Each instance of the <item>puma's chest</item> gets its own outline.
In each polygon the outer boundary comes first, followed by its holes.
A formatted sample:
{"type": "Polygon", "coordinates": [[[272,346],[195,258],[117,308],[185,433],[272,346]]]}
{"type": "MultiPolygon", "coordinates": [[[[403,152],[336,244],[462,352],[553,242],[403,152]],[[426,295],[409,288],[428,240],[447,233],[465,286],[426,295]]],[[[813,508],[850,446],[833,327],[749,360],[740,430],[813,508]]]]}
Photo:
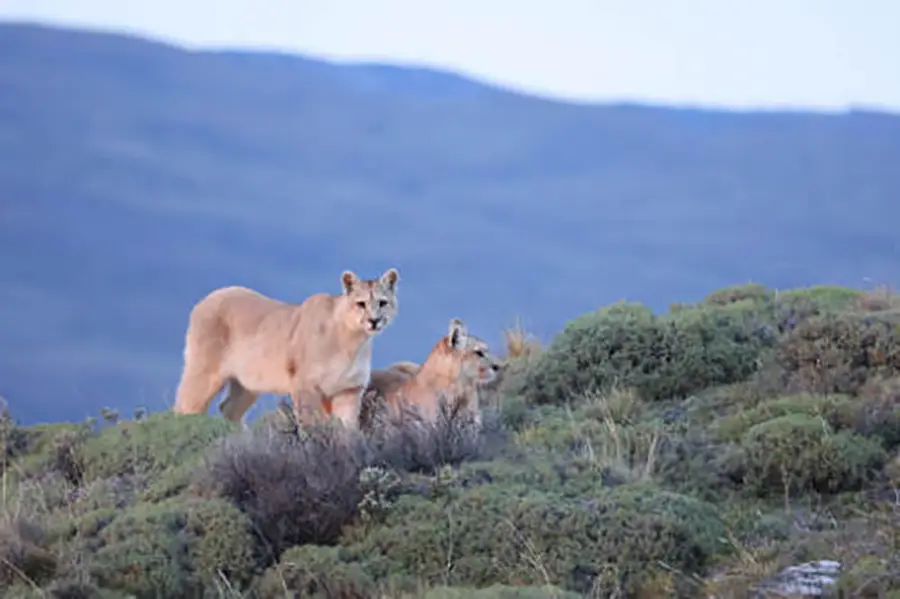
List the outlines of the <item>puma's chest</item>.
{"type": "Polygon", "coordinates": [[[333,368],[325,378],[322,385],[323,390],[330,395],[346,389],[358,387],[364,387],[368,384],[371,374],[371,347],[368,341],[360,350],[349,356],[332,364],[333,368]]]}
{"type": "Polygon", "coordinates": [[[363,353],[355,358],[346,369],[343,377],[350,387],[367,385],[370,379],[371,373],[371,353],[363,353]]]}

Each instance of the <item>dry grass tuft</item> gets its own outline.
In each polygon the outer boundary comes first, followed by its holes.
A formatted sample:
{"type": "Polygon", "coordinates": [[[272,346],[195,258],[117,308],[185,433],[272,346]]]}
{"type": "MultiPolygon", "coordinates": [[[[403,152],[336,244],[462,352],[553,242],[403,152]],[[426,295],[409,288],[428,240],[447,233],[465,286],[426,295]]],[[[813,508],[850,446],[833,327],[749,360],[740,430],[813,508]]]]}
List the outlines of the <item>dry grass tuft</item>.
{"type": "Polygon", "coordinates": [[[872,289],[863,293],[857,297],[854,303],[854,307],[858,310],[866,312],[878,312],[891,310],[900,308],[900,297],[894,289],[887,285],[880,285],[872,289]]]}
{"type": "Polygon", "coordinates": [[[507,359],[529,358],[535,356],[541,351],[542,347],[539,340],[525,330],[520,321],[518,321],[513,326],[504,330],[503,332],[505,343],[507,359]]]}

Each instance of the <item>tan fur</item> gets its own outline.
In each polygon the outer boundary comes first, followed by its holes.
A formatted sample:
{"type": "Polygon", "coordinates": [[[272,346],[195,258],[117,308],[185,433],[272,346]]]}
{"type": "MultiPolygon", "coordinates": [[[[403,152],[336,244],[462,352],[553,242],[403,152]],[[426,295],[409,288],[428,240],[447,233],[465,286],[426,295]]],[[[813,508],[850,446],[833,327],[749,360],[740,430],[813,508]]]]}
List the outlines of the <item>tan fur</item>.
{"type": "Polygon", "coordinates": [[[425,419],[432,423],[436,422],[439,409],[439,401],[443,395],[456,403],[455,407],[469,412],[476,421],[480,423],[479,386],[491,383],[500,371],[500,363],[490,352],[488,345],[482,340],[467,333],[465,325],[459,319],[452,319],[448,333],[437,342],[428,357],[412,376],[405,375],[402,369],[386,369],[387,375],[373,376],[367,392],[374,391],[383,396],[390,414],[398,416],[404,403],[414,406],[425,419]]]}
{"type": "Polygon", "coordinates": [[[387,368],[387,370],[392,370],[407,377],[413,376],[420,370],[420,365],[414,362],[408,361],[402,361],[391,364],[387,368]]]}
{"type": "Polygon", "coordinates": [[[244,287],[229,287],[217,289],[198,302],[191,311],[184,349],[184,366],[173,411],[180,413],[206,413],[213,398],[227,382],[230,390],[218,408],[227,419],[238,422],[262,392],[291,396],[296,416],[309,409],[314,419],[333,412],[346,426],[357,427],[360,398],[370,379],[373,338],[392,322],[398,311],[396,291],[399,276],[396,269],[390,268],[379,279],[361,281],[353,272],[345,271],[341,276],[343,294],[318,293],[297,304],[281,302],[244,287]]]}

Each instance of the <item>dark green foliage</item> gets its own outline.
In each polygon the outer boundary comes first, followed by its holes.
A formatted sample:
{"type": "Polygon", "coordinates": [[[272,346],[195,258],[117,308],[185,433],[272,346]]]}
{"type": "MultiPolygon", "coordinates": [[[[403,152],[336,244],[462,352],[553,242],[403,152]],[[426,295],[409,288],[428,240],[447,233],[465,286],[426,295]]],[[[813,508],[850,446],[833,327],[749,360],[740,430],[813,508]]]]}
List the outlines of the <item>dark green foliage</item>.
{"type": "Polygon", "coordinates": [[[860,489],[886,462],[887,457],[879,442],[850,432],[835,432],[825,419],[800,413],[791,413],[751,426],[743,436],[739,461],[743,484],[750,490],[763,494],[789,493],[811,491],[830,493],[860,489]]]}
{"type": "Polygon", "coordinates": [[[149,479],[140,494],[140,500],[150,502],[158,502],[177,495],[188,489],[201,464],[190,461],[185,464],[168,469],[149,479]]]}
{"type": "Polygon", "coordinates": [[[733,286],[718,290],[710,294],[705,298],[705,302],[710,305],[723,306],[748,300],[752,302],[767,302],[773,300],[775,296],[774,292],[763,285],[755,283],[733,286]]]}
{"type": "Polygon", "coordinates": [[[764,341],[753,334],[759,323],[736,310],[710,308],[684,311],[662,318],[655,317],[647,308],[634,304],[618,304],[580,317],[569,323],[537,360],[514,391],[522,393],[534,404],[566,403],[585,391],[608,389],[615,385],[635,388],[644,399],[654,400],[680,397],[710,386],[743,380],[755,371],[764,341]]]}
{"type": "Polygon", "coordinates": [[[775,299],[777,305],[784,310],[795,310],[798,316],[812,316],[827,313],[833,313],[845,311],[852,306],[854,302],[863,295],[863,291],[856,289],[838,286],[816,285],[808,288],[788,290],[779,292],[775,299]]]}
{"type": "Polygon", "coordinates": [[[7,517],[0,521],[0,588],[15,583],[40,583],[52,577],[58,565],[58,557],[47,549],[44,531],[32,522],[16,517],[7,517]]]}
{"type": "Polygon", "coordinates": [[[203,588],[214,588],[228,580],[239,584],[248,582],[256,568],[255,553],[256,545],[251,522],[236,508],[221,500],[182,499],[159,504],[136,507],[117,516],[97,533],[97,547],[91,556],[92,573],[103,587],[126,591],[140,597],[179,598],[200,596],[203,588]]]}
{"type": "Polygon", "coordinates": [[[145,479],[132,475],[125,475],[96,480],[85,484],[73,492],[68,507],[73,514],[83,514],[104,509],[123,509],[136,503],[145,484],[145,479]]]}
{"type": "Polygon", "coordinates": [[[453,588],[439,587],[428,590],[422,595],[422,599],[581,599],[584,595],[565,591],[559,587],[549,586],[520,586],[492,585],[488,587],[478,589],[469,587],[457,587],[453,588]]]}
{"type": "Polygon", "coordinates": [[[282,555],[279,563],[264,574],[258,588],[259,599],[282,599],[286,596],[299,598],[320,599],[342,598],[347,599],[365,599],[372,597],[377,588],[375,581],[367,572],[363,565],[344,548],[307,545],[290,549],[282,555]]]}
{"type": "Polygon", "coordinates": [[[852,397],[841,395],[829,395],[799,394],[774,398],[763,402],[756,406],[739,412],[730,417],[721,419],[717,424],[717,432],[724,440],[739,442],[749,428],[772,419],[790,414],[803,414],[813,417],[820,417],[836,430],[853,427],[858,420],[859,407],[852,397]]]}
{"type": "Polygon", "coordinates": [[[893,448],[900,445],[900,375],[888,378],[875,377],[866,382],[860,389],[856,398],[857,406],[857,416],[856,427],[858,431],[864,434],[877,436],[883,439],[886,447],[893,448]]]}
{"type": "Polygon", "coordinates": [[[539,584],[547,581],[583,593],[602,580],[605,589],[632,588],[657,569],[660,560],[685,572],[700,572],[718,549],[723,530],[712,506],[687,497],[647,487],[601,489],[575,500],[552,494],[535,493],[518,486],[480,485],[457,495],[448,511],[443,501],[409,498],[399,502],[385,525],[371,531],[361,545],[383,557],[387,571],[454,585],[483,586],[493,584],[539,584]]]}
{"type": "Polygon", "coordinates": [[[56,580],[42,588],[27,584],[18,584],[7,589],[4,596],[13,599],[135,599],[133,594],[102,589],[91,583],[66,580],[56,580]]]}
{"type": "Polygon", "coordinates": [[[28,443],[27,436],[21,428],[17,426],[15,421],[9,413],[7,404],[4,399],[0,396],[0,476],[4,473],[10,460],[26,450],[28,443]]]}
{"type": "Polygon", "coordinates": [[[98,435],[89,439],[81,450],[85,481],[125,474],[136,474],[149,477],[157,475],[168,469],[200,458],[213,442],[237,430],[238,426],[222,418],[210,418],[204,415],[187,415],[165,412],[153,414],[139,421],[125,421],[105,429],[98,435]]]}

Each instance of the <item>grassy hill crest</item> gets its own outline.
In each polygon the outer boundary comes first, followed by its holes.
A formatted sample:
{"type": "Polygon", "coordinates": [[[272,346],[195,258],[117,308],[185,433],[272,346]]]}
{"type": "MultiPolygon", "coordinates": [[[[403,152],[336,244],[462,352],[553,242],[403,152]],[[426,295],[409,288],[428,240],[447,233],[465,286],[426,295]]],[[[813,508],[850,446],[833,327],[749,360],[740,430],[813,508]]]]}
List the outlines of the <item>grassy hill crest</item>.
{"type": "Polygon", "coordinates": [[[639,303],[619,302],[574,318],[544,347],[520,331],[507,331],[510,365],[500,385],[485,398],[483,431],[450,417],[434,428],[388,422],[361,435],[342,435],[330,427],[300,428],[277,412],[267,413],[247,431],[221,418],[140,412],[127,419],[109,409],[87,422],[19,426],[7,411],[0,421],[2,492],[0,499],[0,581],[17,597],[315,597],[385,598],[736,597],[768,585],[787,584],[774,576],[788,566],[821,560],[838,561],[841,570],[823,596],[891,596],[900,590],[900,522],[896,509],[900,473],[900,298],[888,289],[865,291],[826,285],[777,293],[758,284],[723,289],[657,316],[639,303]]]}

